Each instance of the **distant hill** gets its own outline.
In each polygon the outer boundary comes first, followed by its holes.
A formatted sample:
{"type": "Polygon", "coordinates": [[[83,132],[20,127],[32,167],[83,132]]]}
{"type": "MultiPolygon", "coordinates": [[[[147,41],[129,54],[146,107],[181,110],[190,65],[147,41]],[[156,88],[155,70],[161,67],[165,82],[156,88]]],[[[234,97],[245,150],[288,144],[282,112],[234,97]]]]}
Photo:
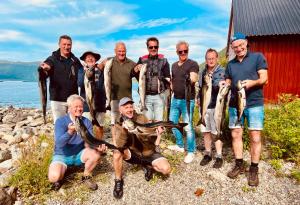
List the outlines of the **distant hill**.
{"type": "Polygon", "coordinates": [[[0,80],[9,80],[28,81],[37,81],[37,68],[39,64],[39,62],[14,62],[6,61],[2,60],[1,62],[0,60],[0,80]]]}

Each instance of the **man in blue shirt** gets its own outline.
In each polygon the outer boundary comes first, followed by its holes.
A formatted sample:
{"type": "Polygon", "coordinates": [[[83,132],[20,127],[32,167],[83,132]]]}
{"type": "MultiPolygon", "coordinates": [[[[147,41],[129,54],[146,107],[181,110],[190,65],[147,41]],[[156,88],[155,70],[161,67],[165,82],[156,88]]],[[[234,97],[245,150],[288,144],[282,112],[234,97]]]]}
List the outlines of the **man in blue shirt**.
{"type": "MultiPolygon", "coordinates": [[[[53,183],[53,187],[56,191],[60,188],[63,178],[68,166],[78,165],[84,164],[85,167],[82,179],[89,189],[95,190],[98,188],[97,184],[91,181],[91,175],[92,171],[97,164],[100,158],[100,154],[107,149],[105,145],[101,145],[96,149],[92,149],[85,145],[79,133],[75,129],[74,120],[75,122],[75,117],[81,117],[83,112],[83,107],[84,99],[78,95],[74,94],[67,98],[68,114],[64,116],[57,119],[55,123],[55,144],[53,157],[49,168],[48,177],[50,182],[53,183]]],[[[86,118],[82,116],[84,125],[86,126],[90,133],[93,133],[92,126],[91,122],[86,118]]]]}
{"type": "Polygon", "coordinates": [[[243,145],[242,138],[244,117],[247,119],[250,138],[250,146],[251,164],[248,177],[248,184],[251,186],[258,186],[259,182],[258,177],[258,166],[261,150],[261,130],[263,129],[264,111],[263,85],[267,83],[268,78],[267,71],[267,64],[264,56],[260,53],[256,53],[248,51],[247,46],[248,42],[244,34],[240,33],[235,33],[231,42],[231,47],[236,55],[236,57],[228,63],[225,75],[226,83],[231,84],[231,98],[229,104],[229,127],[231,130],[233,150],[235,155],[236,161],[235,167],[227,174],[228,177],[235,178],[240,174],[244,173],[245,169],[243,161],[243,145]],[[237,83],[240,79],[242,86],[245,90],[246,96],[246,106],[243,112],[240,123],[238,120],[237,111],[238,92],[237,83]]]}

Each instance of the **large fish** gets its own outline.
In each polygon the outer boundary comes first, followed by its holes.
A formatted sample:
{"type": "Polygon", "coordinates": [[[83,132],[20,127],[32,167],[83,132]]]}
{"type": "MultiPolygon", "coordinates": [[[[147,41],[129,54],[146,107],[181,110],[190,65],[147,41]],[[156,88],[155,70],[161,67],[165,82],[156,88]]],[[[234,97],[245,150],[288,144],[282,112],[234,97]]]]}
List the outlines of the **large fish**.
{"type": "MultiPolygon", "coordinates": [[[[200,87],[199,86],[199,82],[198,81],[194,83],[196,84],[194,85],[195,89],[195,102],[197,102],[199,95],[200,87]]],[[[201,117],[200,106],[198,110],[199,112],[199,119],[201,117]]]]}
{"type": "Polygon", "coordinates": [[[111,86],[112,86],[111,82],[112,82],[111,76],[112,70],[111,72],[112,66],[113,58],[109,60],[107,60],[107,61],[104,68],[104,83],[106,95],[106,109],[109,110],[111,109],[110,105],[111,99],[111,86]]]}
{"type": "Polygon", "coordinates": [[[93,67],[87,67],[86,71],[85,69],[84,80],[84,84],[86,97],[86,101],[89,108],[89,110],[92,120],[92,124],[98,126],[100,126],[97,120],[96,119],[95,102],[94,98],[95,96],[95,75],[95,68],[93,67]]]}
{"type": "Polygon", "coordinates": [[[160,126],[161,126],[168,129],[175,128],[177,128],[182,134],[183,132],[183,127],[189,124],[187,123],[181,123],[175,124],[171,121],[161,121],[150,123],[142,124],[134,121],[128,118],[127,118],[122,122],[122,126],[126,129],[129,131],[127,132],[133,133],[139,135],[156,135],[156,129],[160,126]]]}
{"type": "Polygon", "coordinates": [[[172,93],[171,88],[169,88],[165,90],[165,103],[167,112],[166,115],[166,121],[170,120],[169,119],[170,114],[171,102],[172,93]]]}
{"type": "Polygon", "coordinates": [[[211,100],[212,86],[212,77],[210,74],[206,74],[204,77],[201,89],[200,107],[201,111],[201,117],[198,122],[197,125],[204,124],[202,125],[206,126],[205,120],[205,116],[209,105],[211,100]]]}
{"type": "Polygon", "coordinates": [[[185,86],[185,93],[186,107],[189,121],[193,120],[191,119],[190,118],[190,108],[191,92],[191,83],[190,76],[188,75],[186,75],[185,86]]]}
{"type": "Polygon", "coordinates": [[[238,116],[236,124],[240,123],[241,122],[241,118],[243,114],[243,112],[246,106],[246,93],[241,81],[240,80],[238,81],[236,86],[238,91],[237,92],[237,118],[238,116]]]}
{"type": "Polygon", "coordinates": [[[141,113],[143,110],[147,110],[147,108],[145,104],[146,90],[146,78],[147,64],[142,64],[139,75],[139,91],[138,89],[140,97],[141,113]]]}
{"type": "Polygon", "coordinates": [[[44,124],[48,123],[46,121],[46,117],[47,99],[47,83],[46,78],[47,80],[47,75],[43,70],[41,67],[38,67],[38,81],[40,97],[40,100],[42,108],[44,123],[44,124]]]}
{"type": "Polygon", "coordinates": [[[218,138],[222,135],[222,131],[224,127],[225,123],[226,109],[227,100],[229,91],[230,89],[230,85],[226,84],[225,85],[220,87],[219,90],[217,97],[215,109],[214,114],[214,119],[216,126],[217,134],[217,138],[218,138]]]}
{"type": "Polygon", "coordinates": [[[75,127],[76,131],[80,134],[81,138],[85,141],[84,142],[88,144],[91,148],[96,149],[99,145],[104,144],[110,149],[117,149],[121,151],[121,150],[112,144],[109,143],[103,140],[97,139],[93,136],[90,133],[84,124],[82,118],[78,117],[76,117],[75,120],[75,127]]]}

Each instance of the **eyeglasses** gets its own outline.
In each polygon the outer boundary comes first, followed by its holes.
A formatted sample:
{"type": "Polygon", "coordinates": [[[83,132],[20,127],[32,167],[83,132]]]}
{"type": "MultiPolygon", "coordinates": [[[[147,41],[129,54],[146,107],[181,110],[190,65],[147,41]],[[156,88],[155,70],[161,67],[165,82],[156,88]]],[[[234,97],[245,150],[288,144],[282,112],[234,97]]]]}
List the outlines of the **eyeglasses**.
{"type": "Polygon", "coordinates": [[[158,49],[160,47],[158,46],[149,46],[148,49],[158,49]]]}
{"type": "Polygon", "coordinates": [[[188,50],[182,50],[177,52],[179,53],[177,54],[181,54],[180,55],[185,53],[186,55],[188,52],[188,50]]]}

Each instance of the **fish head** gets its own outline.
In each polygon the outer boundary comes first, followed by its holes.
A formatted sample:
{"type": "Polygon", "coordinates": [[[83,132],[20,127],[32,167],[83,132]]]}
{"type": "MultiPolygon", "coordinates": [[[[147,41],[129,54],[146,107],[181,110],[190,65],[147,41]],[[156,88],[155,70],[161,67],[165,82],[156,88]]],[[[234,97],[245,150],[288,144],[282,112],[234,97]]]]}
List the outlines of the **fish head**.
{"type": "Polygon", "coordinates": [[[242,83],[242,81],[240,80],[238,80],[236,86],[238,90],[241,90],[243,88],[242,83]]]}
{"type": "Polygon", "coordinates": [[[79,117],[75,117],[75,123],[74,123],[76,131],[79,132],[81,130],[83,123],[82,119],[79,117]]]}
{"type": "Polygon", "coordinates": [[[209,85],[212,84],[212,76],[210,74],[206,74],[204,77],[204,80],[205,84],[209,85]]]}
{"type": "Polygon", "coordinates": [[[122,124],[123,127],[129,131],[134,130],[135,129],[135,125],[133,121],[129,119],[125,119],[122,124]]]}

